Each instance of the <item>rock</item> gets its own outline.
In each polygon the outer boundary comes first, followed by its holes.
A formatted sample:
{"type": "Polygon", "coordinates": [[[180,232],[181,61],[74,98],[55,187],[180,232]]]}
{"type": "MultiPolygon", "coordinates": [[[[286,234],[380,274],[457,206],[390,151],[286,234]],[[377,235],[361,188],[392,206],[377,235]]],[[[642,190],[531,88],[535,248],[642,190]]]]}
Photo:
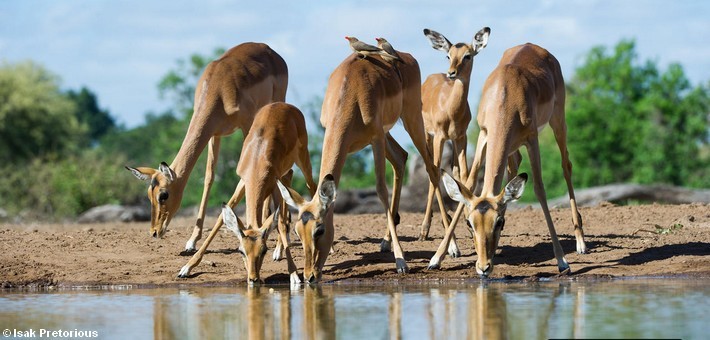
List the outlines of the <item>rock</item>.
{"type": "Polygon", "coordinates": [[[148,207],[136,206],[106,205],[96,207],[92,208],[81,214],[78,219],[77,223],[93,223],[116,222],[125,222],[146,221],[150,221],[150,212],[148,207]]]}

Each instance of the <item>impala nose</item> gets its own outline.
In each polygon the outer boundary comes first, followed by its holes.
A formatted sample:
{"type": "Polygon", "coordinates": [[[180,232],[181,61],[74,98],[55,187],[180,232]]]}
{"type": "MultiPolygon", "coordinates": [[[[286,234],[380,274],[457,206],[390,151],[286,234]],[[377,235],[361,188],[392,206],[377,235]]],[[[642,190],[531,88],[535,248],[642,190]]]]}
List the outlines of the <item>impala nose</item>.
{"type": "Polygon", "coordinates": [[[311,274],[306,281],[310,284],[316,283],[317,281],[316,275],[315,274],[311,274]]]}
{"type": "Polygon", "coordinates": [[[480,267],[477,262],[476,266],[476,270],[477,272],[481,277],[482,278],[487,278],[492,271],[492,267],[490,263],[487,263],[484,267],[480,267]]]}
{"type": "Polygon", "coordinates": [[[157,231],[153,231],[152,233],[152,237],[154,238],[158,238],[158,233],[157,231]]]}
{"type": "Polygon", "coordinates": [[[450,79],[454,79],[456,77],[457,73],[455,70],[454,71],[450,71],[447,73],[447,77],[450,79]]]}

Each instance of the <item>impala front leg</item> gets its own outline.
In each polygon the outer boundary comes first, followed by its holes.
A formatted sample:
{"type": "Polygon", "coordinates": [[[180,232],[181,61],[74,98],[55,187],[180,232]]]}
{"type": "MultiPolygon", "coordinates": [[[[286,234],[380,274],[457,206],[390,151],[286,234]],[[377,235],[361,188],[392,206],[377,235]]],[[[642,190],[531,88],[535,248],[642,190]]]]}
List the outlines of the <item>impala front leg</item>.
{"type": "MultiPolygon", "coordinates": [[[[434,199],[435,189],[434,184],[430,181],[425,211],[424,218],[422,222],[419,239],[421,241],[427,240],[431,224],[432,216],[432,208],[434,199]]],[[[430,152],[434,149],[433,137],[427,133],[426,136],[426,142],[427,148],[430,152]]],[[[441,162],[433,159],[435,166],[441,162]]]]}
{"type": "Polygon", "coordinates": [[[287,261],[287,266],[290,279],[290,284],[292,287],[300,285],[302,282],[298,274],[297,267],[292,257],[289,239],[289,231],[288,208],[285,202],[281,202],[280,216],[278,226],[278,238],[283,246],[283,250],[287,261]]]}
{"type": "Polygon", "coordinates": [[[196,242],[201,239],[205,214],[210,190],[214,180],[214,175],[216,168],[220,146],[220,136],[212,136],[208,145],[208,154],[202,199],[200,205],[198,212],[198,216],[191,237],[186,243],[185,252],[194,252],[195,250],[196,242]]]}
{"type": "MultiPolygon", "coordinates": [[[[212,230],[197,252],[193,256],[186,265],[182,267],[178,275],[181,278],[185,278],[189,276],[191,270],[199,264],[209,245],[223,224],[223,218],[221,213],[212,230]]],[[[245,181],[240,180],[234,193],[227,204],[232,210],[240,200],[244,197],[245,191],[245,181]]]]}

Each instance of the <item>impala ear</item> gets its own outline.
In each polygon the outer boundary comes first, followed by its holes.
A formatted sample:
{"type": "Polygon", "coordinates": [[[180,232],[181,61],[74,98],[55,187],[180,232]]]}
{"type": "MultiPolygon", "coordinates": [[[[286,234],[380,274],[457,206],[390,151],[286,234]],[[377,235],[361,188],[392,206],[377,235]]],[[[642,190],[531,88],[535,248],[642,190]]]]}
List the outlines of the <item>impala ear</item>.
{"type": "Polygon", "coordinates": [[[260,233],[262,238],[266,239],[272,230],[277,228],[279,219],[280,211],[280,207],[277,207],[276,211],[264,221],[263,225],[259,230],[260,233]]]}
{"type": "Polygon", "coordinates": [[[435,31],[427,29],[424,29],[424,34],[430,41],[431,45],[434,49],[442,51],[447,53],[452,45],[450,41],[446,37],[439,33],[435,31]]]}
{"type": "Polygon", "coordinates": [[[334,178],[331,174],[327,174],[324,178],[319,189],[318,193],[322,208],[322,210],[327,210],[330,205],[335,201],[337,195],[336,186],[334,178]]]}
{"type": "Polygon", "coordinates": [[[443,171],[441,177],[445,187],[447,193],[453,200],[458,202],[463,203],[470,209],[471,201],[474,195],[465,186],[461,184],[449,174],[443,171]]]}
{"type": "Polygon", "coordinates": [[[244,227],[240,219],[236,216],[231,208],[225,203],[223,203],[222,212],[223,221],[226,227],[230,230],[235,233],[235,234],[241,242],[244,235],[243,231],[244,227]]]}
{"type": "Polygon", "coordinates": [[[298,210],[303,203],[304,203],[304,199],[294,190],[290,188],[285,186],[280,180],[277,180],[277,185],[284,201],[290,206],[298,210]]]}
{"type": "Polygon", "coordinates": [[[484,27],[476,33],[473,39],[472,46],[473,46],[476,53],[478,53],[487,46],[489,36],[491,31],[489,27],[484,27]]]}
{"type": "Polygon", "coordinates": [[[170,182],[174,181],[176,177],[175,172],[169,167],[167,163],[163,162],[161,162],[159,168],[159,169],[168,180],[170,182]]]}
{"type": "Polygon", "coordinates": [[[127,166],[125,166],[126,169],[132,172],[134,176],[140,180],[146,181],[150,180],[152,176],[156,171],[155,169],[144,167],[134,168],[127,166]]]}
{"type": "Polygon", "coordinates": [[[292,181],[293,175],[293,169],[289,169],[282,177],[281,175],[280,181],[281,181],[290,185],[292,181]]]}
{"type": "Polygon", "coordinates": [[[522,173],[511,180],[506,186],[504,190],[502,201],[503,204],[506,204],[510,202],[516,201],[522,196],[526,182],[527,182],[528,176],[526,173],[522,173]]]}

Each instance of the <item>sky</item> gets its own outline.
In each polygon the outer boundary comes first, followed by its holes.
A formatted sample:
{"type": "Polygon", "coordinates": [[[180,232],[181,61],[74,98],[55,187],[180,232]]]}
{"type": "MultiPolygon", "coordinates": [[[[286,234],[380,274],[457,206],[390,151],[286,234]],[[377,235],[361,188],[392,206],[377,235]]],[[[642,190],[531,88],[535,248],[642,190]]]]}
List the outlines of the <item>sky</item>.
{"type": "MultiPolygon", "coordinates": [[[[411,53],[419,61],[423,80],[428,74],[444,72],[449,68],[444,52],[433,50],[421,30],[427,28],[440,32],[453,42],[471,42],[474,34],[485,25],[491,28],[488,47],[475,57],[469,100],[474,111],[484,81],[506,49],[529,41],[545,48],[559,59],[565,78],[570,79],[586,53],[594,46],[603,45],[611,48],[623,39],[634,39],[640,60],[654,60],[663,70],[672,62],[680,63],[693,84],[708,83],[710,75],[710,1],[605,0],[425,1],[320,1],[146,0],[24,0],[20,1],[2,0],[0,4],[0,63],[15,63],[30,59],[60,76],[62,89],[78,89],[85,86],[97,94],[100,107],[109,111],[122,125],[132,127],[143,124],[146,112],[162,112],[171,104],[158,96],[157,83],[168,71],[176,68],[178,59],[185,59],[195,53],[209,55],[218,47],[228,48],[249,41],[266,42],[285,59],[289,68],[289,85],[286,101],[300,107],[325,92],[328,76],[341,61],[351,53],[344,36],[350,35],[374,44],[374,37],[386,37],[396,49],[411,53]]],[[[395,139],[399,134],[407,142],[401,126],[395,126],[395,139]]]]}

